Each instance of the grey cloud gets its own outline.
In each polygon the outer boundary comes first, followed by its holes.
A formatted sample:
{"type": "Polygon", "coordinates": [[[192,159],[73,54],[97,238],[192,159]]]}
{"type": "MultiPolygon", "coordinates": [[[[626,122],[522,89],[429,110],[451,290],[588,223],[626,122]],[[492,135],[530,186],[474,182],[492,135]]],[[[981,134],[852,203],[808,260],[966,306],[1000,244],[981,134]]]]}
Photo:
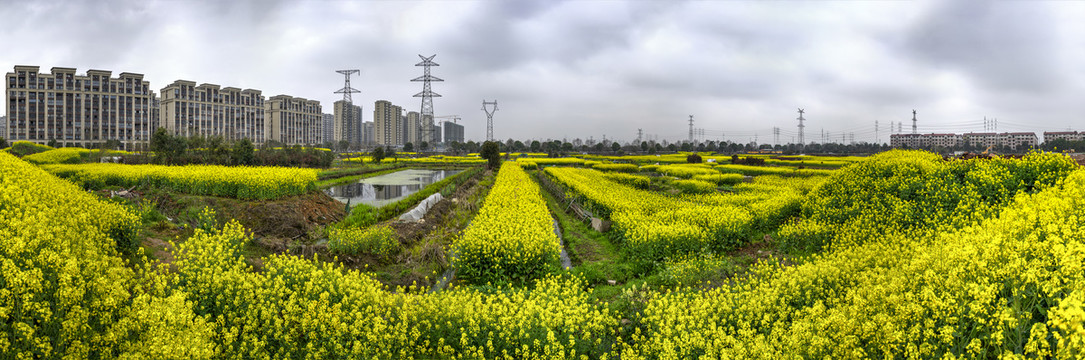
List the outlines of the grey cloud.
{"type": "Polygon", "coordinates": [[[1043,92],[1057,90],[1061,85],[1061,78],[1058,72],[1061,67],[1057,57],[1057,45],[1054,41],[1056,35],[1051,25],[1052,19],[1045,4],[1033,2],[941,1],[911,31],[906,41],[907,49],[918,58],[934,68],[946,68],[969,74],[977,85],[994,89],[1033,92],[1043,92]]]}

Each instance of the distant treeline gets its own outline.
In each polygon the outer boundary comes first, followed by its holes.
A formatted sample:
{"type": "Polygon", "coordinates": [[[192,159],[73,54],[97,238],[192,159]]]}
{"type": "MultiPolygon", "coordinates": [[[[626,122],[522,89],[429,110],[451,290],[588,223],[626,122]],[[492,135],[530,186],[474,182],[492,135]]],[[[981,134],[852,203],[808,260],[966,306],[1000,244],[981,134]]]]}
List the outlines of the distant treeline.
{"type": "Polygon", "coordinates": [[[254,166],[283,166],[321,168],[331,166],[336,154],[325,149],[307,148],[299,145],[289,146],[273,141],[265,142],[260,148],[256,148],[248,138],[232,142],[225,141],[222,136],[194,136],[188,137],[171,135],[163,128],[159,128],[152,136],[150,148],[153,154],[145,154],[125,157],[125,163],[151,163],[169,165],[205,164],[213,165],[254,166]]]}

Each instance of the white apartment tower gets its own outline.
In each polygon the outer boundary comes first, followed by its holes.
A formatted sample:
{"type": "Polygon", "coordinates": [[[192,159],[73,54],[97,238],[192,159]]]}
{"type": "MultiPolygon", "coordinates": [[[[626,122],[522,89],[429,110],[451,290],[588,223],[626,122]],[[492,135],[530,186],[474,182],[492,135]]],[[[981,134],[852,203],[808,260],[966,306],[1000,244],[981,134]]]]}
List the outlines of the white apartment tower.
{"type": "Polygon", "coordinates": [[[277,95],[268,99],[265,106],[265,131],[268,140],[279,141],[286,145],[317,145],[323,143],[321,127],[323,116],[321,105],[318,101],[284,95],[277,95]]]}
{"type": "Polygon", "coordinates": [[[54,140],[60,146],[96,147],[110,140],[118,141],[124,150],[139,150],[148,148],[152,129],[151,109],[155,96],[141,74],[123,72],[116,78],[111,77],[112,71],[88,70],[86,74],[77,74],[75,68],[52,67],[51,73],[39,73],[39,66],[26,66],[16,65],[13,72],[6,73],[5,98],[7,116],[5,130],[0,135],[10,141],[28,141],[44,145],[54,140]]]}
{"type": "Polygon", "coordinates": [[[166,128],[171,134],[181,136],[220,136],[231,142],[246,138],[257,144],[265,142],[265,101],[260,90],[227,87],[223,88],[218,85],[205,83],[197,86],[194,81],[178,80],[162,89],[162,98],[158,107],[158,126],[166,128]]]}

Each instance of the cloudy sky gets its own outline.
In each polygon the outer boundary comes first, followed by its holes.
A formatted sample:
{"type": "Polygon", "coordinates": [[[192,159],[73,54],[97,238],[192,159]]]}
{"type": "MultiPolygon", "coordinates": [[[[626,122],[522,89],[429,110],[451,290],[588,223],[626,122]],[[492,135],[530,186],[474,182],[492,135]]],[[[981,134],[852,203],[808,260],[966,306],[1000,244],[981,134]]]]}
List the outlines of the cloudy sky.
{"type": "Polygon", "coordinates": [[[891,125],[904,121],[903,131],[911,132],[911,109],[917,109],[919,132],[984,131],[984,117],[998,120],[998,131],[1085,130],[1085,2],[993,1],[500,1],[132,1],[128,2],[0,0],[0,67],[11,72],[14,65],[57,66],[143,73],[156,90],[178,79],[263,90],[265,95],[285,94],[319,100],[329,114],[343,80],[337,69],[361,69],[351,84],[362,91],[353,97],[371,121],[373,102],[382,98],[412,110],[419,109],[421,84],[408,81],[421,75],[418,54],[437,55],[433,74],[446,80],[433,85],[436,115],[461,115],[468,140],[486,137],[482,99],[499,101],[494,128],[498,139],[635,139],[640,128],[646,139],[686,140],[690,114],[701,139],[774,143],[773,128],[779,126],[781,143],[797,138],[797,107],[806,109],[806,141],[820,141],[823,137],[887,141],[891,125]]]}

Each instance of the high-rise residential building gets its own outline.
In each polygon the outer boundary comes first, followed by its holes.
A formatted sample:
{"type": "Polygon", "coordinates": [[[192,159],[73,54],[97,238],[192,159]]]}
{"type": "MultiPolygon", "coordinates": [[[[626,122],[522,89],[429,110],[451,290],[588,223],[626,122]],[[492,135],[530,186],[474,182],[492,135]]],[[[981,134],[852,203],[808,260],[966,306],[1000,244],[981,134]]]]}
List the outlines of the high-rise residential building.
{"type": "Polygon", "coordinates": [[[345,100],[340,100],[335,102],[333,106],[334,118],[334,137],[335,141],[346,141],[352,145],[358,145],[361,141],[360,127],[362,116],[362,107],[358,105],[349,105],[345,100]]]}
{"type": "Polygon", "coordinates": [[[402,108],[393,104],[386,100],[379,100],[375,102],[374,113],[374,140],[376,145],[381,146],[402,146],[404,137],[403,130],[404,127],[403,122],[402,108]]]}
{"type": "Polygon", "coordinates": [[[440,143],[442,138],[441,127],[437,125],[431,115],[424,115],[421,121],[423,127],[429,127],[428,131],[425,132],[429,134],[430,138],[425,140],[431,144],[435,144],[440,143]]]}
{"type": "Polygon", "coordinates": [[[141,74],[123,72],[116,78],[111,77],[112,71],[88,70],[86,74],[77,74],[74,68],[52,67],[51,74],[39,72],[39,67],[16,65],[13,72],[6,74],[6,129],[0,135],[10,141],[28,141],[45,145],[54,140],[60,146],[96,147],[112,140],[119,142],[124,150],[140,150],[148,147],[152,130],[151,109],[155,96],[141,74]]]}
{"type": "Polygon", "coordinates": [[[374,137],[375,133],[374,126],[374,121],[363,122],[363,145],[367,147],[372,146],[375,142],[374,137]]]}
{"type": "Polygon", "coordinates": [[[422,143],[422,130],[420,121],[419,112],[411,111],[407,113],[405,120],[405,135],[404,144],[411,143],[417,148],[422,143]]]}
{"type": "Polygon", "coordinates": [[[252,89],[241,89],[234,87],[221,87],[215,84],[204,83],[197,86],[194,81],[178,80],[161,90],[162,98],[158,107],[158,126],[166,128],[171,134],[181,136],[219,136],[228,141],[235,141],[246,138],[255,143],[262,143],[266,140],[265,111],[265,101],[261,91],[252,89]]]}
{"type": "Polygon", "coordinates": [[[277,141],[287,145],[317,145],[323,142],[320,125],[323,120],[322,109],[319,101],[284,95],[277,95],[268,99],[265,105],[265,131],[268,141],[277,141]]]}
{"type": "Polygon", "coordinates": [[[7,132],[6,134],[7,124],[7,116],[0,116],[0,137],[6,138],[7,132]]]}
{"type": "Polygon", "coordinates": [[[444,130],[444,142],[448,143],[451,142],[455,142],[464,143],[464,126],[449,121],[445,121],[442,127],[444,130]]]}
{"type": "Polygon", "coordinates": [[[323,113],[322,116],[322,127],[321,131],[323,135],[322,136],[323,143],[335,142],[334,133],[334,114],[323,113]]]}

